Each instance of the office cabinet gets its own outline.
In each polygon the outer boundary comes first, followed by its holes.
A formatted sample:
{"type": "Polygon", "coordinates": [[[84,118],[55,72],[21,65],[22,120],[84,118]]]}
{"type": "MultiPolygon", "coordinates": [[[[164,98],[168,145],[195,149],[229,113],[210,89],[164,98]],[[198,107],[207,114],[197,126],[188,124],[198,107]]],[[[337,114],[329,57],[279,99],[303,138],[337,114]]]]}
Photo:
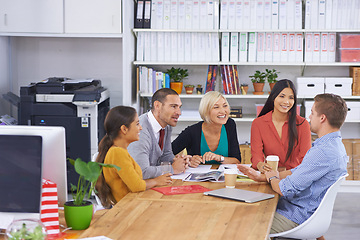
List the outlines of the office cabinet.
{"type": "Polygon", "coordinates": [[[64,10],[65,20],[65,33],[121,33],[121,1],[117,0],[64,0],[65,12],[64,10]]]}
{"type": "Polygon", "coordinates": [[[33,33],[63,33],[63,0],[39,0],[35,1],[21,0],[0,0],[0,32],[7,32],[12,33],[16,32],[33,33]]]}

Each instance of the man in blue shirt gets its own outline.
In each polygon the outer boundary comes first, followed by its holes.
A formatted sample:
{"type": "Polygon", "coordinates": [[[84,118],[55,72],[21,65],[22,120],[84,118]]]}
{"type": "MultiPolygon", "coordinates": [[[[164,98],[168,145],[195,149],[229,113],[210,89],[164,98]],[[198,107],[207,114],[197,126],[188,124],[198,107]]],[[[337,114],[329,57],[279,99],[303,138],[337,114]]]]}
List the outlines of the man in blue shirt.
{"type": "Polygon", "coordinates": [[[310,127],[311,131],[317,134],[319,138],[312,144],[312,148],[308,151],[300,165],[293,169],[281,172],[271,171],[261,174],[252,169],[242,165],[238,165],[239,170],[246,174],[251,178],[257,181],[268,181],[275,192],[280,193],[280,197],[270,233],[276,233],[289,230],[297,226],[307,220],[316,210],[329,187],[341,176],[346,174],[347,170],[347,155],[343,144],[341,140],[340,129],[345,119],[347,112],[347,107],[345,101],[339,96],[332,94],[319,94],[314,98],[315,102],[311,109],[310,122],[310,127]]]}

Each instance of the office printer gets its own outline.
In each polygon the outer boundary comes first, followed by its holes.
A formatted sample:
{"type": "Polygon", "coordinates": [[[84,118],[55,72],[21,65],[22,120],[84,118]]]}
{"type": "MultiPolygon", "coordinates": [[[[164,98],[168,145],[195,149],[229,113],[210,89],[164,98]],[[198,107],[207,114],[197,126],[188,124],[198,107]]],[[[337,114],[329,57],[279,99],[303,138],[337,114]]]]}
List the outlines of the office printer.
{"type": "MultiPolygon", "coordinates": [[[[66,145],[67,157],[75,159],[79,157],[85,161],[90,161],[93,154],[97,152],[99,142],[105,134],[104,126],[104,122],[106,115],[109,110],[109,91],[101,86],[101,81],[93,79],[79,79],[61,78],[53,77],[20,88],[20,102],[18,110],[18,119],[19,125],[58,126],[63,126],[66,130],[66,145]]],[[[77,176],[72,167],[68,167],[68,182],[77,184],[77,176]]]]}

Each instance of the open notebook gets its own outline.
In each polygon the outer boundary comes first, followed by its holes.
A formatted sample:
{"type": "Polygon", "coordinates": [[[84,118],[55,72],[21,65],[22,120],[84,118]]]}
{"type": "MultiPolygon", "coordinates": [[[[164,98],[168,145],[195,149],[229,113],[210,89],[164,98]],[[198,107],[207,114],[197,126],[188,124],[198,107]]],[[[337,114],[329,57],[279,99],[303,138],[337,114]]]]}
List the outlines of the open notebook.
{"type": "Polygon", "coordinates": [[[217,197],[235,200],[250,203],[252,203],[272,198],[275,196],[271,194],[269,194],[263,193],[245,190],[233,188],[223,188],[221,189],[214,190],[212,191],[204,192],[204,195],[212,196],[217,197]]]}

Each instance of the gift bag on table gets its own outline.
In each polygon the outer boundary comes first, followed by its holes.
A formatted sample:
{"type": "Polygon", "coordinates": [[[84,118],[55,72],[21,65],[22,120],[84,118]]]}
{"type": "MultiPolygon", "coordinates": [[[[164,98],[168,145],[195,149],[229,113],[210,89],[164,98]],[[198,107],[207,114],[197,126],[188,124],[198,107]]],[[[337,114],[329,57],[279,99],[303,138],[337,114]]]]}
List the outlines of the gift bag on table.
{"type": "Polygon", "coordinates": [[[53,239],[57,238],[60,234],[59,223],[58,200],[57,191],[57,187],[56,183],[54,183],[48,180],[44,179],[42,179],[42,186],[41,209],[41,215],[40,217],[42,222],[45,226],[47,230],[48,235],[48,239],[53,239]]]}

